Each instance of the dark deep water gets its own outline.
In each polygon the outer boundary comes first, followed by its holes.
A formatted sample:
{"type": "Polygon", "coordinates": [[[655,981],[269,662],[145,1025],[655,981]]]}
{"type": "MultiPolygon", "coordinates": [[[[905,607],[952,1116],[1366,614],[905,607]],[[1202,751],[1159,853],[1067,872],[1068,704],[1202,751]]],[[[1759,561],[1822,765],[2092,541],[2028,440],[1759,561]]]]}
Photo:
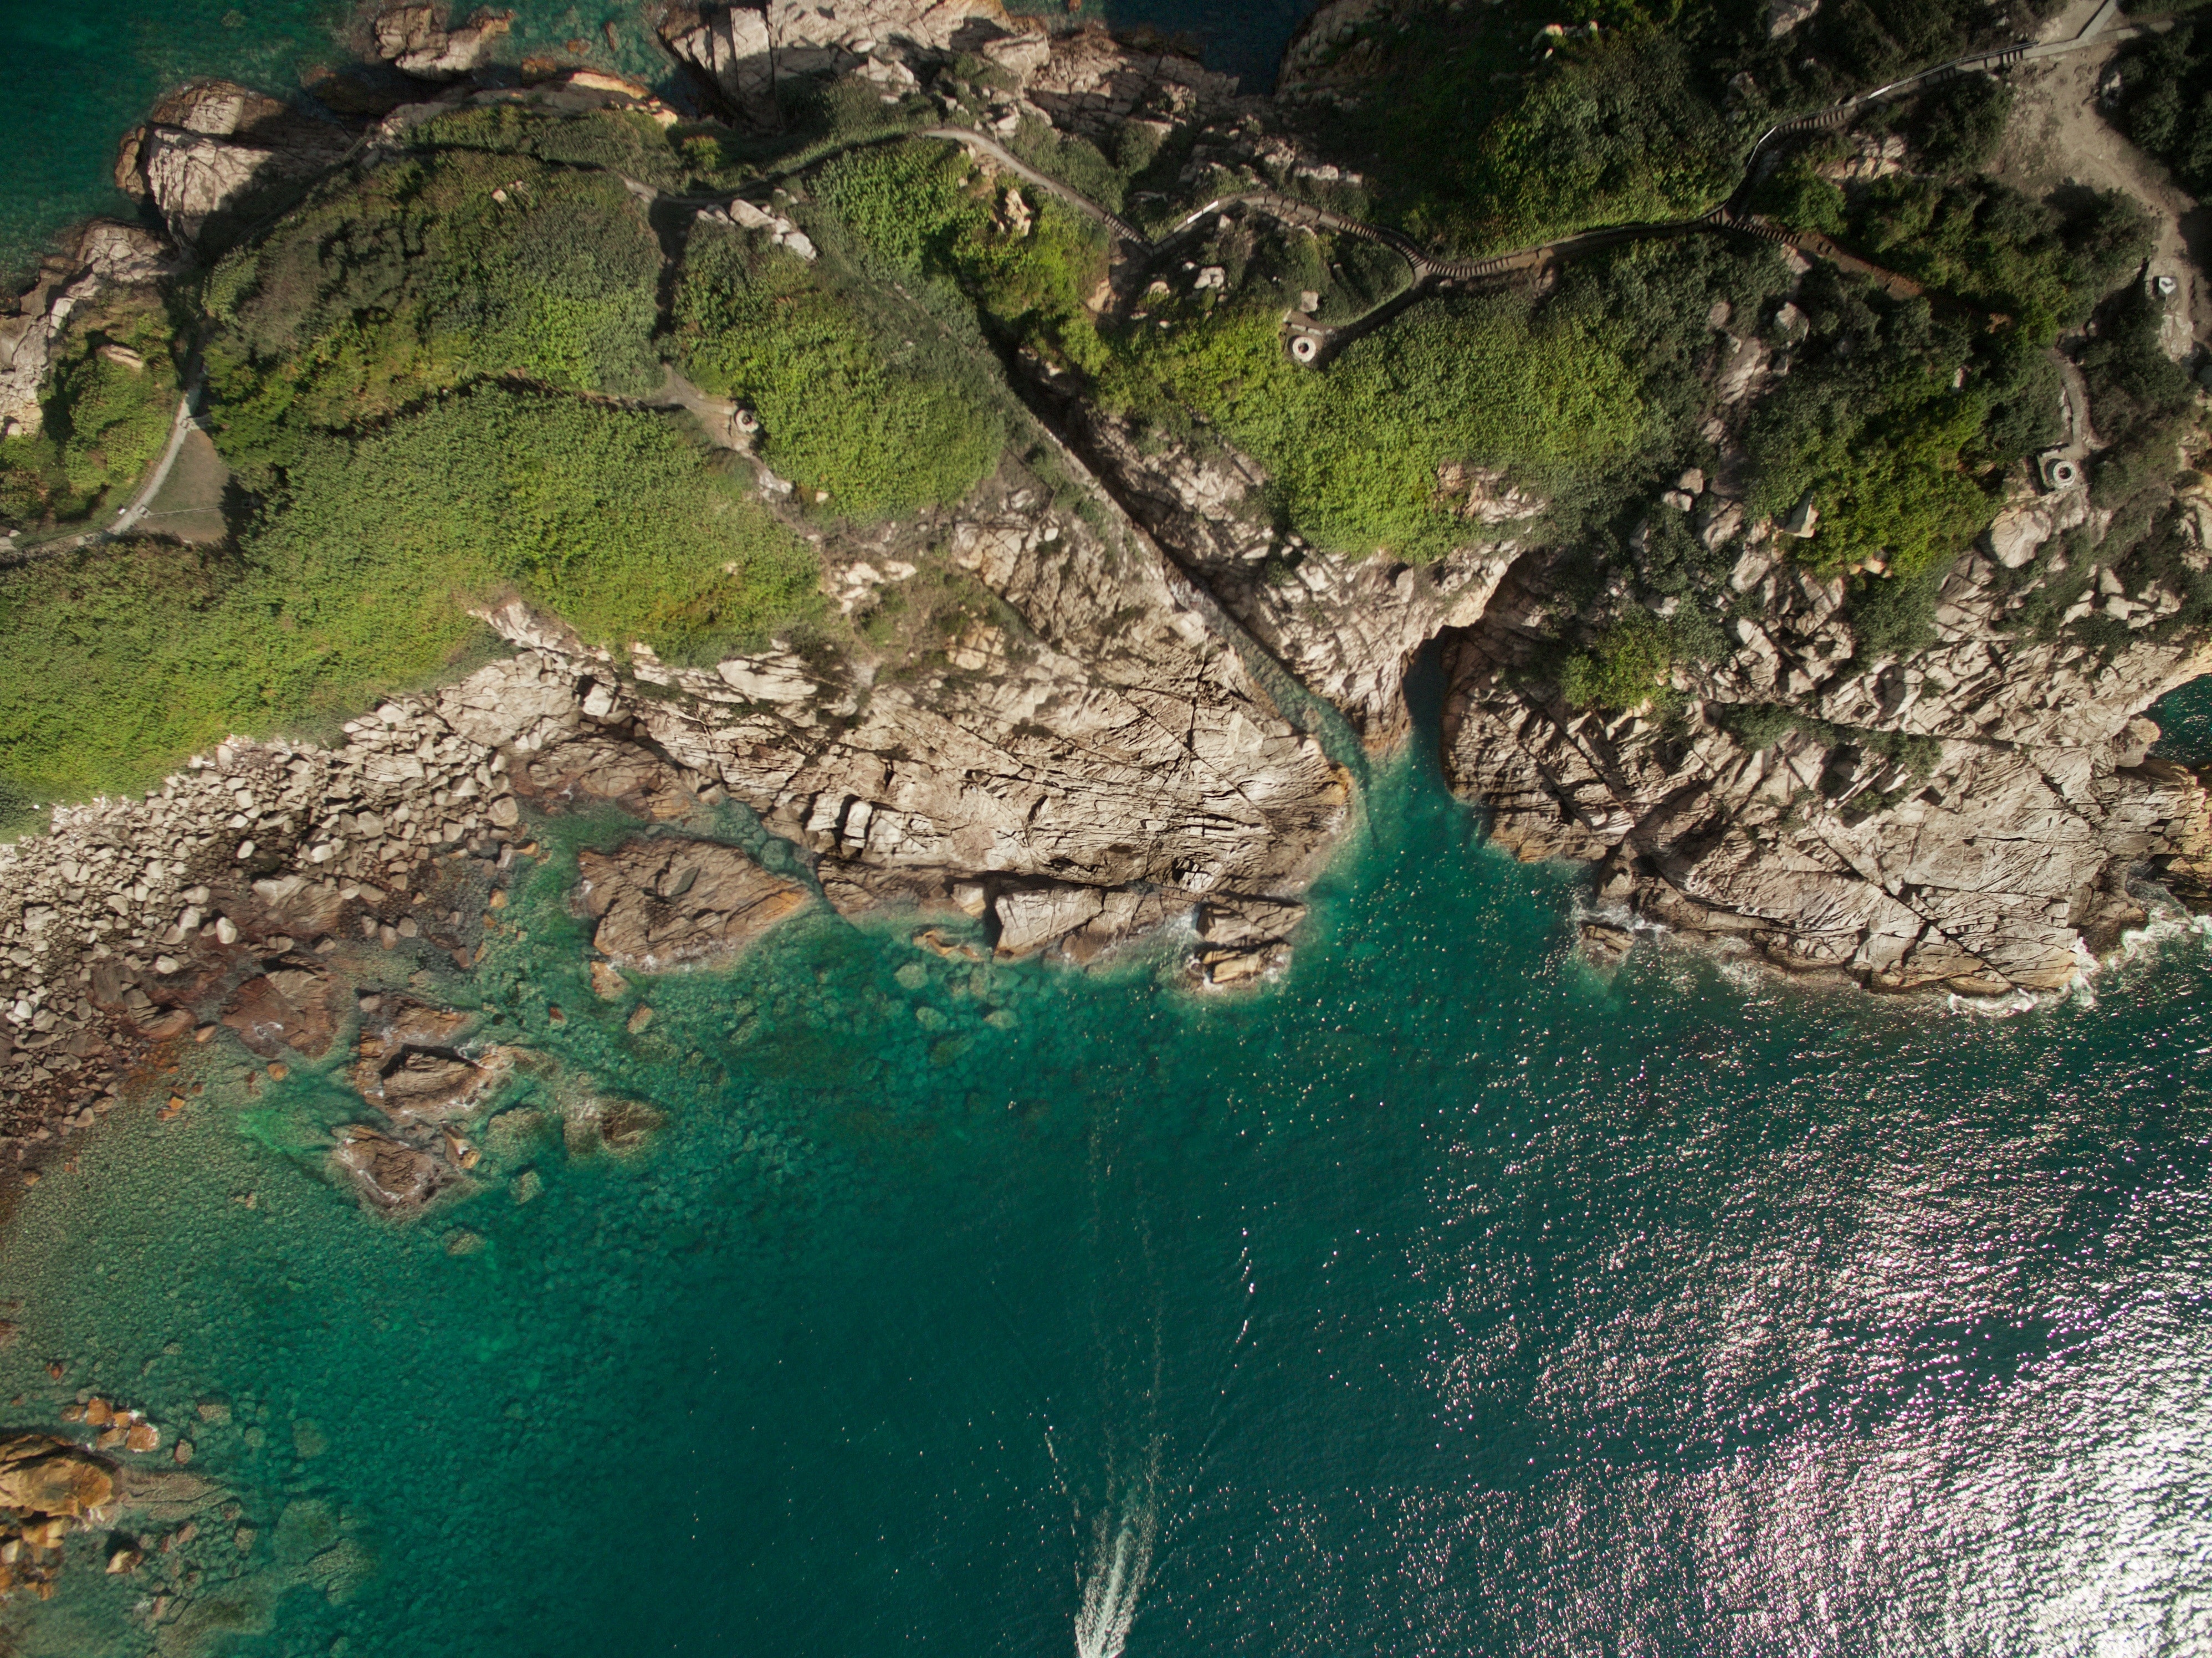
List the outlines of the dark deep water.
{"type": "MultiPolygon", "coordinates": [[[[556,823],[508,936],[474,980],[415,987],[507,1012],[528,1045],[671,1117],[644,1152],[571,1160],[552,1136],[500,1142],[480,1193],[410,1228],[373,1224],[319,1177],[326,1127],[356,1116],[337,1060],[268,1082],[222,1042],[193,1050],[184,1115],[120,1114],[18,1211],[0,1278],[19,1336],[0,1356],[13,1422],[47,1425],[84,1390],[143,1406],[232,1505],[136,1578],[100,1573],[98,1535],[80,1536],[58,1599],[0,1610],[27,1654],[723,1655],[1068,1655],[2178,1654],[2212,1650],[2212,963],[2203,933],[2169,924],[2080,995],[2012,1019],[1789,989],[1654,950],[1606,981],[1568,959],[1572,880],[1492,856],[1419,754],[1381,773],[1289,979],[1243,998],[1194,1000],[1142,962],[1102,976],[940,960],[886,932],[799,922],[733,971],[658,983],[642,1031],[589,992],[562,896],[574,847],[620,825],[556,823]],[[183,1591],[149,1629],[156,1583],[183,1591]]],[[[112,139],[164,83],[206,70],[282,87],[330,46],[317,6],[8,4],[0,264],[98,206],[112,139]]],[[[1219,25],[1223,67],[1271,63],[1295,9],[1126,4],[1115,18],[1219,25]]],[[[2203,686],[2165,717],[2179,757],[2212,760],[2203,686]]],[[[529,6],[519,38],[591,33],[601,15],[529,6]]]]}

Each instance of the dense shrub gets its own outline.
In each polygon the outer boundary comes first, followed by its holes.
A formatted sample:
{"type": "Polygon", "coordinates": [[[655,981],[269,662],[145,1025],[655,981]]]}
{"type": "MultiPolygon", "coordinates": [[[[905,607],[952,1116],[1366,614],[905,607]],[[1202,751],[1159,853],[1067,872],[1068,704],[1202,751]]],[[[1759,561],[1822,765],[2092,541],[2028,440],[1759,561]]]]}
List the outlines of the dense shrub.
{"type": "Polygon", "coordinates": [[[1832,572],[1876,558],[1900,576],[1932,568],[1954,554],[1993,517],[1997,501],[1974,464],[1989,410],[2010,391],[1991,362],[1976,358],[1974,335],[1964,322],[1937,316],[1924,301],[1893,301],[1870,282],[1815,266],[1799,295],[1810,331],[1796,350],[1793,372],[1762,399],[1745,427],[1745,446],[1753,468],[1747,504],[1753,515],[1783,516],[1808,497],[1820,514],[1816,533],[1798,556],[1817,571],[1832,572]]]}
{"type": "Polygon", "coordinates": [[[343,429],[386,416],[434,391],[495,376],[519,376],[564,390],[637,395],[656,390],[662,375],[653,342],[660,250],[636,200],[615,176],[550,167],[515,155],[460,150],[392,161],[356,183],[337,185],[283,221],[263,242],[227,256],[209,279],[207,360],[219,446],[255,482],[297,457],[315,432],[343,429]]]}
{"type": "Polygon", "coordinates": [[[1619,712],[1640,708],[1662,695],[1674,659],[1673,641],[1665,623],[1641,610],[1629,611],[1601,634],[1591,649],[1570,655],[1560,673],[1561,696],[1571,707],[1619,712]]]}
{"type": "Polygon", "coordinates": [[[1523,295],[1491,295],[1425,301],[1385,328],[1357,339],[1322,371],[1296,366],[1283,349],[1277,313],[1235,304],[1207,308],[1209,295],[1185,296],[1170,316],[1138,324],[1121,338],[1105,389],[1109,400],[1171,426],[1198,414],[1267,469],[1277,512],[1316,544],[1355,556],[1382,550],[1408,560],[1428,560],[1477,537],[1440,489],[1439,469],[1450,461],[1546,471],[1598,465],[1632,450],[1643,435],[1644,414],[1624,342],[1607,319],[1536,307],[1523,295]]]}
{"type": "Polygon", "coordinates": [[[2047,345],[2062,327],[2080,326],[2098,300],[2137,268],[2154,246],[2153,225],[2148,212],[2121,191],[2081,192],[2062,211],[1986,177],[1943,184],[1898,174],[1867,185],[1852,207],[1844,240],[1859,252],[1939,291],[2008,317],[2027,339],[2047,345]]]}
{"type": "Polygon", "coordinates": [[[345,712],[398,685],[425,682],[483,635],[468,606],[518,588],[618,653],[641,639],[670,659],[707,659],[815,610],[818,571],[812,552],[705,467],[702,455],[664,418],[490,387],[444,398],[364,438],[313,437],[291,467],[287,489],[233,556],[130,545],[0,574],[0,620],[12,647],[0,665],[0,774],[48,799],[137,786],[229,732],[265,732],[345,712]]]}
{"type": "Polygon", "coordinates": [[[924,343],[929,330],[905,340],[871,324],[868,301],[854,288],[840,287],[830,272],[747,232],[701,227],[692,236],[677,294],[678,340],[686,373],[706,392],[746,402],[763,422],[763,457],[812,499],[826,493],[833,512],[862,517],[943,505],[959,500],[994,463],[1004,441],[1003,423],[943,350],[924,343]]]}
{"type": "Polygon", "coordinates": [[[939,141],[915,141],[849,153],[823,166],[816,181],[820,199],[839,216],[865,258],[891,276],[925,276],[951,282],[972,302],[1000,339],[1030,348],[1057,364],[1096,373],[1104,355],[1085,301],[1106,273],[1104,233],[1046,192],[982,174],[962,149],[939,141]]]}
{"type": "Polygon", "coordinates": [[[2171,167],[2179,182],[2199,197],[2212,191],[2212,36],[2201,23],[2191,21],[2130,46],[2118,59],[2118,123],[2136,143],[2171,167]]]}
{"type": "Polygon", "coordinates": [[[1916,153],[1924,169],[1940,174],[1966,174],[1976,172],[1994,155],[2011,115],[2014,94],[2010,85],[1988,75],[1977,75],[1942,83],[1917,100],[1905,125],[1916,153]]]}

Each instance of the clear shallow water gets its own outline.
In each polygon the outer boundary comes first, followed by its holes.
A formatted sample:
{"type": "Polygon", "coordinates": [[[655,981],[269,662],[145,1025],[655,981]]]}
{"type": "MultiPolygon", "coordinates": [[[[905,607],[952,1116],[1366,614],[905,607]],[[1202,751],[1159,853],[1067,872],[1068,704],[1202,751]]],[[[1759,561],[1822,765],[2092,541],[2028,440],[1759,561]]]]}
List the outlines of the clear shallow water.
{"type": "MultiPolygon", "coordinates": [[[[326,1127],[359,1116],[333,1061],[246,1093],[236,1051],[195,1049],[201,1095],[179,1122],[118,1120],[21,1206],[0,1278],[21,1337],[0,1356],[12,1422],[46,1425],[82,1388],[146,1407],[239,1507],[185,1552],[204,1576],[161,1649],[262,1654],[1249,1654],[2185,1653],[2212,1648],[2212,1449],[2207,1449],[2210,960],[2194,934],[2155,942],[2086,999],[2002,1023],[1735,979],[1695,960],[1644,955],[1608,982],[1566,958],[1571,884],[1489,855],[1424,764],[1383,768],[1366,838],[1346,850],[1290,980],[1246,999],[1194,1000],[1139,963],[1108,976],[955,963],[826,921],[793,926],[736,971],[655,986],[641,1034],[585,987],[556,854],[515,909],[523,927],[474,982],[426,991],[494,1002],[526,1045],[671,1114],[647,1151],[571,1162],[553,1139],[515,1149],[474,1196],[408,1228],[371,1222],[319,1177],[326,1127]],[[520,1206],[507,1181],[527,1164],[544,1189],[520,1206]]],[[[102,200],[112,141],[164,85],[205,71],[282,88],[331,47],[322,10],[289,7],[35,8],[4,0],[0,265],[102,200]]],[[[55,1601],[0,1613],[35,1655],[144,1654],[130,1609],[151,1581],[103,1576],[87,1536],[55,1601]]],[[[600,17],[526,9],[520,40],[592,34],[600,17]]],[[[2203,720],[2176,700],[2169,742],[2197,745],[2203,720]]]]}
{"type": "MultiPolygon", "coordinates": [[[[1570,885],[1479,849],[1471,819],[1418,763],[1384,768],[1367,835],[1325,885],[1316,931],[1287,982],[1240,1000],[1191,999],[1138,966],[1115,978],[957,963],[829,922],[794,925],[732,974],[668,980],[641,1035],[584,987],[550,857],[479,984],[535,1048],[672,1114],[647,1151],[571,1162],[550,1141],[526,1152],[545,1190],[519,1206],[502,1181],[413,1227],[378,1224],[319,1180],[313,1142],[350,1111],[335,1078],[296,1072],[247,1101],[229,1072],[175,1125],[119,1121],[23,1204],[8,1268],[23,1336],[0,1357],[0,1389],[33,1422],[88,1386],[176,1424],[222,1393],[234,1422],[186,1430],[260,1534],[246,1556],[203,1543],[200,1611],[238,1603],[238,1653],[792,1654],[2154,1653],[2212,1645],[2212,1445],[2206,1441],[2209,960],[2197,934],[2158,943],[2081,1002],[1996,1023],[1851,996],[1806,996],[1655,954],[1606,983],[1565,958],[1570,885]],[[337,1577],[300,1564],[337,1537],[353,1552],[337,1577]]],[[[31,1653],[143,1653],[120,1620],[138,1587],[82,1564],[28,1628],[31,1653]]]]}

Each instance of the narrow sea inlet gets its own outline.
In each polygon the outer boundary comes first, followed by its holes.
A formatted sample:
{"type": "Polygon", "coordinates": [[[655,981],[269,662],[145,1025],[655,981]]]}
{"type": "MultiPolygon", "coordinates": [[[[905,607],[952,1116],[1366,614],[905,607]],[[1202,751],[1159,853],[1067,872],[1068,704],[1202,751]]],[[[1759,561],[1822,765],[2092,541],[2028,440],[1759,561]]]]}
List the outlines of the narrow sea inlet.
{"type": "Polygon", "coordinates": [[[668,1119],[642,1147],[571,1153],[555,1133],[489,1138],[475,1192],[400,1227],[372,1219],[326,1174],[327,1131],[358,1114],[338,1059],[272,1080],[207,1050],[170,1079],[185,1108],[119,1114],[12,1217],[3,1389],[28,1423],[97,1397],[191,1444],[186,1486],[131,1576],[76,1569],[17,1630],[26,1655],[141,1655],[154,1596],[179,1598],[160,1652],[1253,1654],[2188,1650],[2212,1620],[2197,1575],[2212,1471],[2194,1421],[2212,1339],[2197,1279],[2211,1232],[2203,1062],[2212,969],[2197,934],[2176,932],[2058,1006],[1999,1022],[1738,979],[1693,957],[1642,953],[1609,982],[1569,957],[1571,884],[1486,852],[1418,750],[1386,768],[1286,981],[1236,999],[1197,999],[1139,964],[1103,975],[947,958],[827,918],[781,931],[734,971],[654,981],[649,1023],[593,995],[565,897],[575,850],[625,825],[556,821],[483,969],[429,990],[668,1119]]]}

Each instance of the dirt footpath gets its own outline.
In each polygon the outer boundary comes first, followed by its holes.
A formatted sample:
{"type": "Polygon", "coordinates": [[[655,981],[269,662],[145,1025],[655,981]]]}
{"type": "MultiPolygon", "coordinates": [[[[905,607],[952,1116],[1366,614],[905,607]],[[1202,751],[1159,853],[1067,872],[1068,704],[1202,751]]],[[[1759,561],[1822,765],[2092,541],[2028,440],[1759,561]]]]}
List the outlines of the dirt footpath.
{"type": "MultiPolygon", "coordinates": [[[[2180,286],[2169,305],[2164,343],[2170,355],[2182,360],[2198,344],[2212,345],[2212,295],[2206,290],[2207,255],[2212,252],[2212,216],[2172,183],[2165,167],[2134,148],[2100,112],[2095,97],[2099,80],[2123,42],[2020,66],[2011,72],[2017,98],[2011,124],[1990,173],[2039,199],[2066,184],[2125,190],[2154,213],[2160,238],[2150,266],[2153,275],[2171,275],[2180,286]]],[[[2086,21],[2097,8],[2093,0],[2077,0],[2047,32],[2054,38],[2086,21]]]]}

